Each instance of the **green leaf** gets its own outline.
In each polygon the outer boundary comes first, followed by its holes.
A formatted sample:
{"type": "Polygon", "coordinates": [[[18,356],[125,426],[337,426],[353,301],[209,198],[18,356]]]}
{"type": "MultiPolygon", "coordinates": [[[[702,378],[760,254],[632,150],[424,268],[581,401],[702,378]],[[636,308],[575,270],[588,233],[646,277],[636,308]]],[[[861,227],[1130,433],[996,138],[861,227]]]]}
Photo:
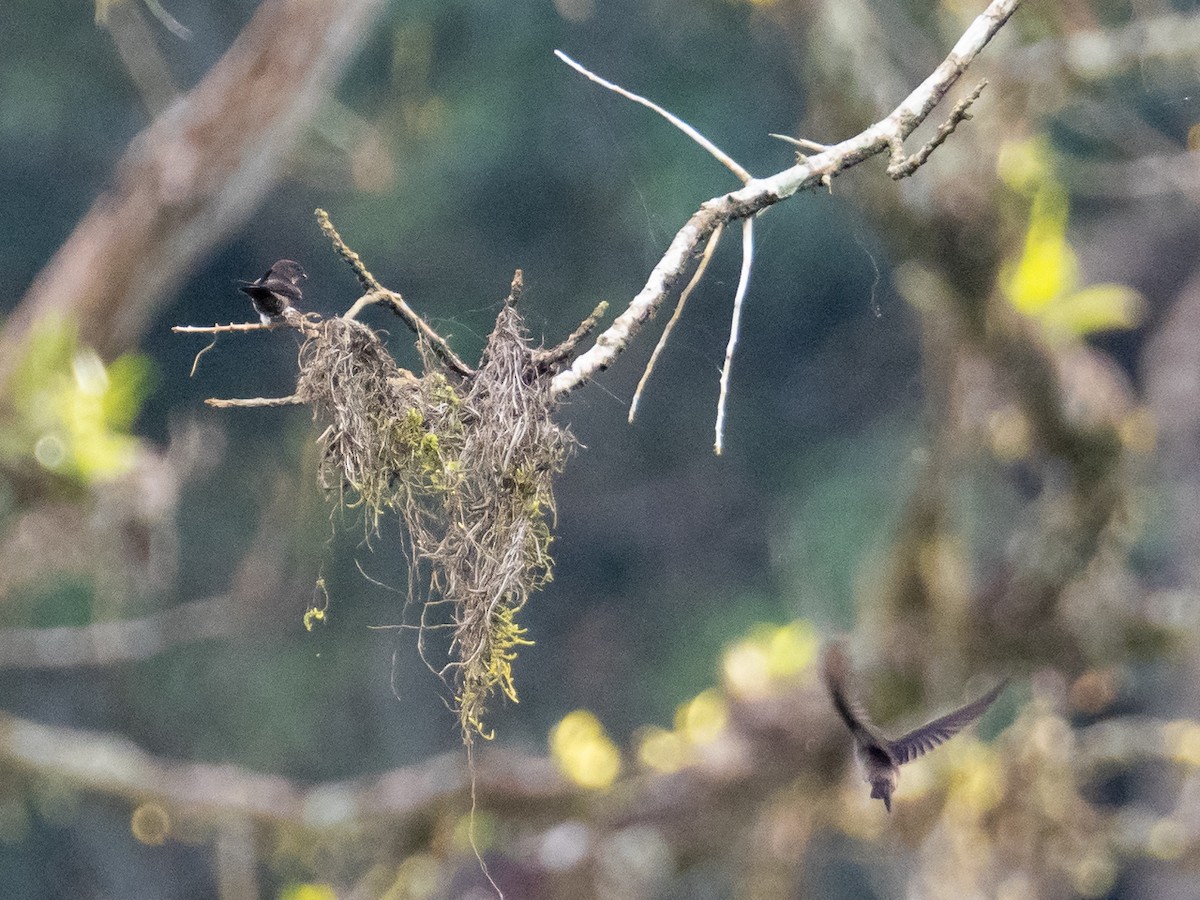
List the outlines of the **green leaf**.
{"type": "Polygon", "coordinates": [[[1136,291],[1128,286],[1114,283],[1105,283],[1084,288],[1057,300],[1040,313],[1039,318],[1048,332],[1079,337],[1100,332],[1135,328],[1139,325],[1145,310],[1145,299],[1136,291]]]}

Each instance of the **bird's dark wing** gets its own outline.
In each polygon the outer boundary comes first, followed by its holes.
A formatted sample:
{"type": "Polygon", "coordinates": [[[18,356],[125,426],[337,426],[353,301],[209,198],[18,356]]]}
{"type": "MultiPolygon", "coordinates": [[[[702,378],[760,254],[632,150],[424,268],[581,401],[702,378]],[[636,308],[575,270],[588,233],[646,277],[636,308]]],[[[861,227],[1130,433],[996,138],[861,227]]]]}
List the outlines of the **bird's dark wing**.
{"type": "Polygon", "coordinates": [[[836,643],[828,646],[823,655],[822,675],[836,710],[859,743],[874,743],[877,739],[869,728],[869,719],[865,711],[852,696],[850,683],[852,675],[848,659],[841,645],[836,643]]]}
{"type": "Polygon", "coordinates": [[[278,296],[285,298],[294,305],[299,305],[303,298],[302,290],[298,285],[292,282],[276,279],[272,279],[264,285],[272,292],[278,296]]]}
{"type": "Polygon", "coordinates": [[[943,743],[981,716],[996,699],[1007,685],[1006,679],[985,695],[959,709],[918,728],[891,742],[889,748],[898,763],[907,763],[943,743]]]}
{"type": "Polygon", "coordinates": [[[253,281],[237,281],[238,289],[251,297],[255,309],[266,322],[279,319],[291,308],[300,307],[303,298],[299,282],[307,277],[302,267],[293,260],[277,260],[260,279],[253,281]]]}

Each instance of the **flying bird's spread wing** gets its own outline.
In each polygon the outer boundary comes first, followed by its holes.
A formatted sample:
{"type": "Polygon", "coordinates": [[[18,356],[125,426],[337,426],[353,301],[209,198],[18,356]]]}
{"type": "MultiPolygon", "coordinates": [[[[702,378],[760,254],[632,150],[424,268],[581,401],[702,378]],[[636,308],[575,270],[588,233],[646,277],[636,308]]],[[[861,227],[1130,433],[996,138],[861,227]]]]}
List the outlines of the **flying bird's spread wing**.
{"type": "Polygon", "coordinates": [[[987,694],[955,711],[950,713],[916,729],[889,743],[889,749],[899,764],[907,763],[943,743],[981,716],[996,699],[1007,685],[1006,680],[1001,682],[987,694]]]}
{"type": "Polygon", "coordinates": [[[869,728],[869,719],[865,711],[853,697],[851,690],[851,667],[844,650],[840,644],[831,644],[824,652],[822,674],[835,708],[848,727],[855,738],[864,743],[874,743],[877,739],[869,728]]]}

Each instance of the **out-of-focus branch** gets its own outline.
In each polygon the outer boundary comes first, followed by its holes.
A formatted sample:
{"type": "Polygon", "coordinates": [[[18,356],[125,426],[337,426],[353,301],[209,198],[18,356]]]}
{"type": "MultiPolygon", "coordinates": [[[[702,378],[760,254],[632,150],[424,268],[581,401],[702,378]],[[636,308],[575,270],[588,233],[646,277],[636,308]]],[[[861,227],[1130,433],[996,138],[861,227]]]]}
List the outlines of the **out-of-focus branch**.
{"type": "MultiPolygon", "coordinates": [[[[282,478],[274,489],[272,500],[259,522],[254,539],[232,575],[228,592],[216,596],[188,602],[143,617],[99,622],[77,627],[25,628],[0,628],[0,669],[57,669],[106,666],[152,658],[175,646],[239,635],[280,615],[280,602],[275,598],[286,597],[287,569],[283,561],[289,532],[281,523],[294,518],[294,485],[282,478]]],[[[298,606],[291,611],[298,620],[301,611],[298,606]]]]}
{"type": "Polygon", "coordinates": [[[135,343],[156,310],[208,250],[246,220],[273,185],[304,124],[333,85],[383,5],[382,0],[350,0],[334,4],[314,4],[305,0],[266,0],[226,54],[190,93],[170,107],[133,141],[118,164],[115,187],[101,195],[30,288],[0,333],[0,385],[10,376],[30,329],[46,317],[69,316],[78,322],[81,339],[109,358],[135,343]]]}
{"type": "Polygon", "coordinates": [[[668,294],[719,224],[751,215],[802,190],[829,183],[831,178],[880,152],[891,151],[913,133],[947,93],[978,54],[1018,8],[1021,0],[994,0],[968,28],[945,59],[926,80],[886,117],[859,134],[770,177],[750,180],[742,189],[705,202],[678,232],[641,291],[607,330],[600,334],[593,346],[553,379],[553,393],[560,398],[610,366],[668,294]]]}
{"type": "Polygon", "coordinates": [[[1074,196],[1132,200],[1159,196],[1170,193],[1180,193],[1194,202],[1200,201],[1200,170],[1197,166],[1194,152],[1180,148],[1175,152],[1154,153],[1120,161],[1097,161],[1085,159],[1067,159],[1062,167],[1063,181],[1074,196]]]}
{"type": "MultiPolygon", "coordinates": [[[[395,827],[426,828],[429,817],[447,809],[464,811],[470,799],[471,775],[462,751],[453,751],[374,777],[304,786],[280,776],[265,775],[234,766],[179,762],[155,757],[125,737],[85,730],[47,726],[0,712],[0,768],[14,767],[86,790],[140,802],[156,802],[181,814],[224,820],[243,820],[321,830],[386,821],[395,827]]],[[[727,731],[692,766],[671,774],[635,773],[626,780],[628,788],[607,793],[584,790],[565,779],[550,758],[492,747],[475,754],[475,793],[480,809],[543,822],[573,814],[618,827],[642,821],[689,833],[700,815],[714,832],[721,829],[712,816],[717,796],[751,803],[805,771],[831,779],[842,767],[827,765],[831,748],[842,745],[843,735],[825,704],[820,688],[812,684],[801,692],[739,705],[727,731]]]]}
{"type": "MultiPolygon", "coordinates": [[[[604,845],[604,834],[629,831],[662,840],[674,855],[727,853],[746,836],[746,822],[778,800],[789,819],[807,809],[832,828],[871,834],[879,811],[868,806],[865,786],[848,765],[848,739],[819,685],[807,687],[733,703],[729,722],[712,743],[699,746],[693,764],[672,773],[633,772],[607,791],[587,790],[569,782],[549,757],[491,747],[475,755],[474,790],[478,810],[500,817],[525,840],[509,839],[503,851],[538,866],[537,838],[568,822],[580,844],[576,865],[604,845]],[[854,784],[849,793],[835,789],[841,781],[854,784]]],[[[300,828],[311,837],[345,838],[363,844],[374,827],[387,830],[381,853],[412,853],[430,839],[431,823],[460,818],[471,805],[471,773],[460,750],[375,776],[308,786],[234,766],[170,761],[150,754],[126,738],[85,730],[48,726],[0,713],[0,769],[17,771],[70,788],[121,798],[133,806],[158,805],[165,821],[184,819],[242,831],[255,825],[286,830],[294,841],[300,828]]],[[[1084,782],[1107,770],[1121,770],[1146,759],[1178,762],[1185,777],[1194,765],[1195,722],[1125,717],[1082,730],[1074,742],[1036,740],[1037,736],[1068,734],[1065,720],[1047,710],[1025,710],[991,749],[963,755],[922,788],[906,787],[903,802],[915,811],[892,820],[899,835],[926,839],[931,814],[1003,833],[1006,828],[1088,840],[1062,858],[1052,854],[1023,860],[1029,871],[1046,878],[1091,850],[1098,852],[1122,840],[1121,820],[1103,816],[1080,792],[1084,782]],[[979,805],[980,785],[995,785],[986,806],[979,805]],[[1045,786],[1032,791],[1025,782],[1045,786]]],[[[1174,813],[1180,822],[1195,822],[1194,797],[1184,791],[1174,813]]],[[[1188,833],[1188,854],[1196,853],[1200,836],[1188,833]]]]}
{"type": "MultiPolygon", "coordinates": [[[[464,797],[469,789],[469,777],[462,753],[452,752],[374,778],[351,782],[326,783],[306,788],[283,777],[260,774],[230,765],[175,762],[155,757],[127,738],[85,730],[48,726],[0,713],[0,760],[5,766],[62,779],[76,787],[113,796],[160,803],[183,813],[225,819],[249,818],[264,823],[288,824],[317,829],[383,817],[404,821],[449,800],[464,797]]],[[[554,765],[545,758],[498,752],[486,754],[479,762],[477,788],[479,797],[502,806],[505,797],[541,805],[578,794],[556,771],[554,765]]]]}
{"type": "MultiPolygon", "coordinates": [[[[127,2],[97,4],[96,22],[109,32],[119,56],[150,114],[156,116],[168,107],[177,97],[178,91],[164,57],[158,46],[155,35],[139,4],[127,2]]],[[[186,40],[182,33],[176,31],[176,36],[186,40]]]]}
{"type": "Polygon", "coordinates": [[[47,669],[111,665],[150,658],[177,644],[229,636],[246,631],[245,599],[224,594],[202,600],[194,601],[141,618],[100,622],[80,627],[0,628],[0,668],[47,669]]]}
{"type": "Polygon", "coordinates": [[[1066,80],[1094,81],[1109,78],[1135,69],[1150,60],[1181,63],[1190,67],[1200,49],[1200,14],[1179,13],[1136,19],[1123,27],[1077,32],[1068,36],[1045,40],[1014,52],[1000,67],[1006,77],[1060,85],[1066,80]]]}

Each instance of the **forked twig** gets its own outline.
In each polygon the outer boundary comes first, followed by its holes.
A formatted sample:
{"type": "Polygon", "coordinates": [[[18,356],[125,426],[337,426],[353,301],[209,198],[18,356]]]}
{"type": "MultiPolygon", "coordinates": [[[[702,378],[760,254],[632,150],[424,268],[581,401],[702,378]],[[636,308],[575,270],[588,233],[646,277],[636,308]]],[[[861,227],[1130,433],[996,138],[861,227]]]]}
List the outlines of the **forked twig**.
{"type": "Polygon", "coordinates": [[[891,154],[887,172],[890,177],[897,180],[911,175],[927,160],[931,153],[953,133],[961,122],[971,118],[969,111],[972,104],[978,99],[988,82],[983,79],[971,93],[956,104],[947,120],[939,126],[933,138],[911,155],[906,155],[902,143],[898,138],[891,143],[891,154]]]}
{"type": "MultiPolygon", "coordinates": [[[[216,335],[224,333],[246,333],[250,332],[275,329],[282,323],[271,322],[230,323],[225,325],[217,324],[210,326],[173,326],[171,330],[175,333],[191,333],[210,334],[214,335],[213,340],[198,352],[194,358],[189,377],[194,377],[197,370],[201,357],[211,350],[216,346],[216,335]]],[[[289,318],[285,324],[307,333],[306,326],[314,314],[303,315],[298,314],[289,318]]]]}

